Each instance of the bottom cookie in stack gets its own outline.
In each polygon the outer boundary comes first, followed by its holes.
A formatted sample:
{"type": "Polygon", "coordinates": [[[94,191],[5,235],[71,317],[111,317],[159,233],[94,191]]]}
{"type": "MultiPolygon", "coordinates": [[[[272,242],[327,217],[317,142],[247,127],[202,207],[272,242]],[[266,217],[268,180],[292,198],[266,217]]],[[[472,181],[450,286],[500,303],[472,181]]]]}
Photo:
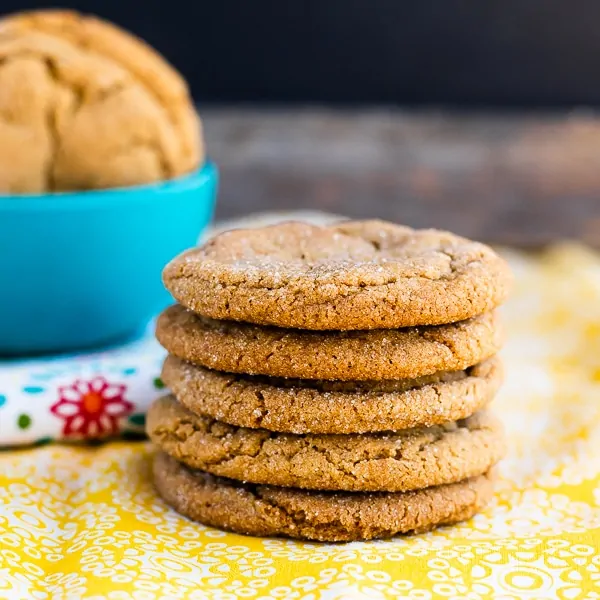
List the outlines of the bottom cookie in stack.
{"type": "Polygon", "coordinates": [[[422,531],[468,518],[483,507],[492,494],[489,472],[505,451],[501,424],[488,411],[482,410],[467,419],[429,427],[419,427],[396,432],[357,434],[311,434],[301,435],[233,426],[187,410],[171,395],[154,402],[148,414],[147,427],[149,435],[162,452],[155,461],[155,481],[160,494],[180,512],[203,523],[242,533],[262,535],[280,535],[325,541],[342,541],[387,537],[411,531],[422,531]]]}
{"type": "Polygon", "coordinates": [[[405,492],[325,492],[251,484],[214,476],[202,471],[190,469],[165,453],[159,451],[154,460],[154,480],[158,491],[165,501],[183,515],[207,525],[243,534],[261,536],[279,536],[327,542],[345,542],[391,537],[398,534],[424,532],[439,526],[453,524],[469,518],[481,510],[493,496],[493,475],[491,471],[456,483],[405,492]]]}

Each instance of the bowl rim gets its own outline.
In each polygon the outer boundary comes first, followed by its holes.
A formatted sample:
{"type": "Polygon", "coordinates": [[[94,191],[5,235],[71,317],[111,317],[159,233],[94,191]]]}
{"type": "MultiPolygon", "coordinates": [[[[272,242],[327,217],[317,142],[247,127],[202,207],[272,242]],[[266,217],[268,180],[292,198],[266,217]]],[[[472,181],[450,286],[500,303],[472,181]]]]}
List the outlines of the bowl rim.
{"type": "Polygon", "coordinates": [[[218,177],[218,171],[214,162],[207,161],[191,172],[172,179],[132,186],[78,191],[53,192],[38,194],[6,194],[0,193],[0,213],[4,211],[42,210],[87,209],[97,207],[105,207],[125,201],[144,202],[177,192],[195,190],[217,181],[218,177]]]}

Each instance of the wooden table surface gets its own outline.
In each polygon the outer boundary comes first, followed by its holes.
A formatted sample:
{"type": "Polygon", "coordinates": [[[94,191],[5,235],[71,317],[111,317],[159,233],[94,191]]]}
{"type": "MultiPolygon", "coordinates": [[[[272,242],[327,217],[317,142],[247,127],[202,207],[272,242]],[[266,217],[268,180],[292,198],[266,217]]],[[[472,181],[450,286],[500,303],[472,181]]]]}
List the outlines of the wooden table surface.
{"type": "Polygon", "coordinates": [[[558,239],[574,238],[600,246],[600,118],[583,111],[559,114],[462,114],[439,112],[408,112],[390,109],[359,111],[239,109],[202,109],[208,153],[222,171],[217,218],[231,218],[257,211],[315,209],[356,217],[379,217],[419,227],[439,227],[493,243],[511,244],[523,247],[537,247],[558,239]]]}

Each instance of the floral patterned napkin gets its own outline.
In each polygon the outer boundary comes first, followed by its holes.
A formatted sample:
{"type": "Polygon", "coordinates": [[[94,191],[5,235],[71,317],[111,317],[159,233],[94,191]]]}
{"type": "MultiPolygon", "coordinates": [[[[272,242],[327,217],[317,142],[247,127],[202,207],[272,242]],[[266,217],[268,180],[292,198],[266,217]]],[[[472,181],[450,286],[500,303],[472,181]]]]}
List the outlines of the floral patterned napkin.
{"type": "Polygon", "coordinates": [[[143,433],[145,413],[150,403],[163,392],[159,377],[161,365],[165,352],[153,338],[151,328],[144,339],[113,349],[100,352],[46,359],[35,359],[23,361],[6,361],[0,363],[0,446],[14,446],[56,440],[75,440],[93,438],[113,437],[117,435],[138,436],[143,433]]]}

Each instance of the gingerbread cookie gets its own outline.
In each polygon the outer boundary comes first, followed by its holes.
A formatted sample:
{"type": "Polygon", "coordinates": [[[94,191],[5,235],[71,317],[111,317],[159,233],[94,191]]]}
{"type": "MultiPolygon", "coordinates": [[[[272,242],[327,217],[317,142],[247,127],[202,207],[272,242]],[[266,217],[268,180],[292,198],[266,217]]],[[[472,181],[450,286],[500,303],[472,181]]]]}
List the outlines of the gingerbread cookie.
{"type": "Polygon", "coordinates": [[[95,17],[64,10],[41,10],[8,15],[0,20],[0,193],[44,193],[54,191],[123,187],[170,179],[193,171],[203,163],[205,154],[200,122],[185,80],[163,57],[140,39],[112,24],[95,17]]]}
{"type": "Polygon", "coordinates": [[[397,330],[384,330],[340,332],[326,331],[321,332],[289,330],[204,318],[176,304],[168,309],[158,318],[156,333],[159,342],[172,354],[182,359],[210,368],[228,372],[305,379],[358,380],[376,380],[414,378],[442,371],[462,370],[495,355],[502,345],[503,335],[498,315],[494,312],[457,323],[431,327],[416,327],[397,330]]]}
{"type": "Polygon", "coordinates": [[[172,395],[158,400],[151,406],[147,416],[147,433],[155,444],[170,455],[191,467],[203,470],[212,474],[255,483],[324,490],[371,491],[404,491],[455,482],[486,473],[504,454],[504,438],[500,422],[484,410],[465,420],[427,428],[417,428],[394,433],[333,435],[298,435],[235,427],[210,418],[197,415],[184,408],[172,395]]]}
{"type": "Polygon", "coordinates": [[[322,228],[298,221],[262,228],[230,231],[217,236],[200,248],[190,250],[176,258],[164,269],[164,284],[181,304],[204,316],[282,327],[321,330],[393,329],[410,326],[443,324],[464,320],[492,310],[506,299],[512,279],[506,262],[487,246],[442,231],[413,229],[381,221],[351,221],[322,228]]]}
{"type": "Polygon", "coordinates": [[[254,486],[222,478],[217,478],[203,472],[190,470],[164,453],[158,453],[154,460],[154,481],[160,495],[181,514],[207,525],[243,534],[262,536],[283,536],[302,539],[334,542],[388,538],[398,534],[427,531],[437,526],[451,524],[470,518],[487,504],[493,495],[492,475],[486,474],[456,483],[404,493],[382,493],[318,492],[269,486],[254,486]]]}
{"type": "Polygon", "coordinates": [[[230,374],[204,368],[169,355],[163,366],[162,379],[181,403],[192,412],[209,416],[232,425],[300,434],[309,433],[337,434],[400,430],[420,426],[429,426],[466,418],[478,411],[494,397],[502,380],[501,359],[493,358],[462,371],[445,371],[414,379],[361,382],[338,382],[318,380],[299,380],[230,374]]]}

